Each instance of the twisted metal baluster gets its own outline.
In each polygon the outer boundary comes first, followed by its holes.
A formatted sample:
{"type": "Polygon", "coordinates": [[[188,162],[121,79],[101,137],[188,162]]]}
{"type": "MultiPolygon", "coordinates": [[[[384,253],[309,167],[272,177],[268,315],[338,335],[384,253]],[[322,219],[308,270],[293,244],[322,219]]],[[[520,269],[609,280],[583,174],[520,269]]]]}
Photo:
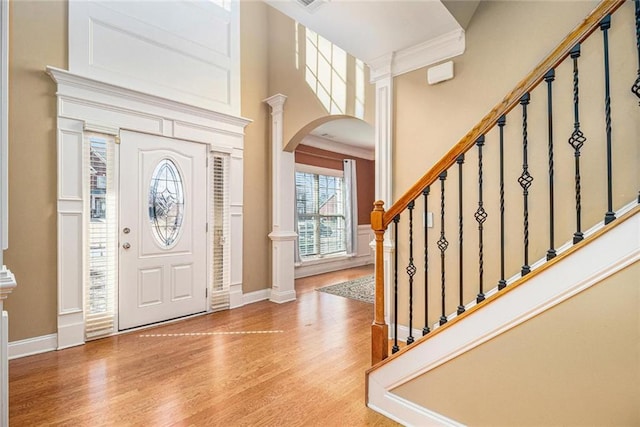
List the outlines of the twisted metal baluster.
{"type": "Polygon", "coordinates": [[[447,170],[438,175],[441,183],[441,226],[440,237],[437,244],[441,254],[441,316],[439,322],[441,326],[447,322],[447,318],[445,314],[445,283],[446,285],[445,276],[445,252],[448,246],[448,242],[445,236],[445,227],[444,223],[445,217],[445,182],[447,175],[447,170]]]}
{"type": "Polygon", "coordinates": [[[504,127],[506,124],[506,116],[502,115],[498,120],[497,123],[499,127],[499,161],[500,199],[500,274],[500,279],[498,283],[498,290],[504,289],[506,287],[505,272],[505,252],[504,248],[505,238],[504,213],[505,209],[504,192],[504,127]]]}
{"type": "Polygon", "coordinates": [[[462,314],[465,310],[463,302],[463,199],[462,195],[463,187],[463,180],[462,169],[464,161],[464,154],[461,154],[456,160],[458,167],[459,184],[458,193],[459,215],[458,221],[459,229],[459,305],[457,309],[457,315],[462,314]]]}
{"type": "Polygon", "coordinates": [[[530,101],[530,93],[526,93],[521,97],[520,104],[522,105],[523,117],[523,170],[518,180],[518,182],[523,189],[524,219],[524,264],[521,270],[522,277],[531,271],[528,260],[529,256],[529,225],[528,202],[528,190],[532,183],[533,179],[528,170],[528,156],[527,152],[528,148],[528,134],[527,111],[527,106],[530,101]]]}
{"type": "Polygon", "coordinates": [[[548,159],[549,181],[549,227],[550,245],[545,259],[550,260],[556,256],[556,251],[554,247],[554,162],[553,139],[553,120],[552,85],[555,78],[555,70],[551,69],[545,74],[544,79],[547,84],[548,118],[548,159]]]}
{"type": "Polygon", "coordinates": [[[424,224],[424,244],[425,248],[424,257],[424,276],[425,284],[424,288],[425,326],[423,327],[422,334],[424,336],[430,332],[429,323],[428,308],[429,304],[428,291],[428,230],[429,226],[428,221],[428,217],[429,213],[428,208],[428,196],[430,192],[430,187],[426,187],[423,191],[425,219],[424,224]]]}
{"type": "Polygon", "coordinates": [[[487,218],[487,214],[483,206],[483,157],[482,148],[485,142],[485,136],[481,135],[476,142],[478,149],[478,177],[479,191],[478,208],[474,215],[475,218],[478,223],[479,237],[479,292],[475,301],[478,303],[482,302],[485,298],[483,291],[484,267],[483,238],[483,225],[487,218]]]}
{"type": "Polygon", "coordinates": [[[638,76],[635,82],[632,86],[631,91],[640,99],[640,0],[635,0],[635,13],[636,35],[636,41],[638,53],[638,76]]]}
{"type": "Polygon", "coordinates": [[[617,218],[613,211],[612,188],[612,137],[611,133],[612,129],[611,118],[610,76],[609,57],[609,52],[608,31],[611,25],[611,15],[607,15],[601,20],[600,27],[603,35],[604,59],[605,85],[605,112],[606,134],[607,169],[607,211],[604,218],[604,224],[608,224],[617,218]]]}
{"type": "Polygon", "coordinates": [[[574,129],[568,141],[569,144],[574,148],[575,168],[575,189],[576,211],[576,231],[573,237],[573,243],[575,244],[583,240],[583,234],[581,230],[581,187],[580,164],[580,150],[586,141],[586,138],[580,129],[579,112],[579,87],[578,64],[578,59],[580,56],[580,45],[578,42],[570,52],[570,55],[573,60],[573,92],[574,114],[574,129]]]}
{"type": "Polygon", "coordinates": [[[394,224],[394,234],[395,238],[394,247],[394,331],[393,335],[394,343],[392,347],[392,354],[399,351],[398,340],[398,224],[400,219],[400,215],[396,215],[393,220],[394,224]]]}
{"type": "Polygon", "coordinates": [[[413,312],[413,278],[417,270],[413,261],[413,212],[415,205],[415,201],[411,201],[408,205],[409,215],[409,262],[406,271],[409,277],[409,336],[407,337],[406,344],[409,345],[414,342],[414,337],[412,336],[413,312]]]}

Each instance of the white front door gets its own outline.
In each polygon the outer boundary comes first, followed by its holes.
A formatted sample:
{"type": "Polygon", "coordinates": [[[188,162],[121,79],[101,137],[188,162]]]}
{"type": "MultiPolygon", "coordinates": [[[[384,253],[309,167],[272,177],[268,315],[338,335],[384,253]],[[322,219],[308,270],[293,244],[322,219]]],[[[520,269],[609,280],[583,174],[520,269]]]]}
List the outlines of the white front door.
{"type": "Polygon", "coordinates": [[[207,216],[206,177],[206,145],[133,132],[123,131],[121,135],[120,156],[119,285],[119,330],[126,329],[205,311],[207,303],[206,256],[206,220],[207,216]]]}

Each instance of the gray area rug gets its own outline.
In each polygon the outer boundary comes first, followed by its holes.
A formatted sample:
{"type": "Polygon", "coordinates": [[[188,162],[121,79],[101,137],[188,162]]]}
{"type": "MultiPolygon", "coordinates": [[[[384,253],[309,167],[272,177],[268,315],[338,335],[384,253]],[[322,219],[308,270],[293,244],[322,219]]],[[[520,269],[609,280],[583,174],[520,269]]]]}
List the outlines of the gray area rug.
{"type": "Polygon", "coordinates": [[[323,292],[373,304],[375,299],[375,286],[374,275],[366,276],[352,280],[316,289],[316,291],[323,292]]]}

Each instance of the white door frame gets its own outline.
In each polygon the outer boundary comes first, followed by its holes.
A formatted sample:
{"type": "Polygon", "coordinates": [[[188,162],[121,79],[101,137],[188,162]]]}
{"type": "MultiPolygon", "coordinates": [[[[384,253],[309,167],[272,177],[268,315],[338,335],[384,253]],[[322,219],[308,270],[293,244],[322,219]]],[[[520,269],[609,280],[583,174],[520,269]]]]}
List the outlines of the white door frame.
{"type": "Polygon", "coordinates": [[[57,349],[84,344],[84,288],[85,266],[83,256],[86,237],[83,230],[85,222],[82,161],[83,131],[88,130],[118,135],[121,128],[151,134],[209,144],[209,151],[230,153],[230,176],[235,179],[230,179],[230,266],[231,288],[242,288],[243,156],[244,128],[250,121],[240,117],[236,117],[134,91],[73,74],[67,71],[47,66],[47,72],[57,84],[57,170],[58,276],[57,349]]]}

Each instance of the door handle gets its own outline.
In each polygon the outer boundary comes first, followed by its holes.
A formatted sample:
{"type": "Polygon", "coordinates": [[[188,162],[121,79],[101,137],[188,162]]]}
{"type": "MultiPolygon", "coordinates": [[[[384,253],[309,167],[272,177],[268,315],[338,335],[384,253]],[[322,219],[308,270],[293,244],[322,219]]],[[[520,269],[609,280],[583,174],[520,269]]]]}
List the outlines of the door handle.
{"type": "Polygon", "coordinates": [[[126,242],[121,246],[125,249],[128,249],[132,246],[127,242],[126,242]]]}

